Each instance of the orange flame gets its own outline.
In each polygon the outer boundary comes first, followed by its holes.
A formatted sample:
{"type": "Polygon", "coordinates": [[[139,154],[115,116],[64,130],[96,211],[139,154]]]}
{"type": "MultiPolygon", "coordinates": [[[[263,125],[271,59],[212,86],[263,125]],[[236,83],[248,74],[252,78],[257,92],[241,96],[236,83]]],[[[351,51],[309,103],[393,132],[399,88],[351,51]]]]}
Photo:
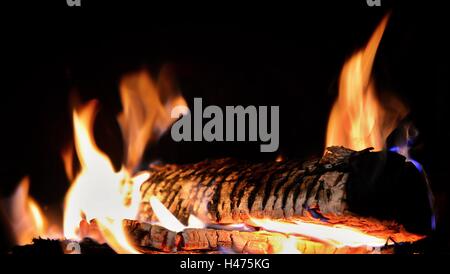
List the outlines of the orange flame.
{"type": "Polygon", "coordinates": [[[42,211],[38,204],[29,195],[29,181],[28,177],[24,177],[19,184],[19,185],[12,196],[9,200],[2,201],[1,205],[1,209],[6,210],[5,214],[9,219],[16,241],[16,244],[22,245],[31,243],[34,237],[45,236],[47,227],[47,221],[42,213],[42,211]]]}
{"type": "Polygon", "coordinates": [[[61,151],[61,155],[64,165],[65,172],[67,176],[68,180],[72,181],[74,177],[73,164],[73,147],[72,145],[68,145],[61,151]]]}
{"type": "Polygon", "coordinates": [[[343,247],[359,247],[363,246],[378,247],[385,246],[386,240],[373,236],[367,234],[356,229],[340,225],[335,225],[331,226],[305,222],[298,220],[291,222],[278,221],[266,219],[257,219],[251,218],[251,221],[259,227],[263,228],[269,231],[280,232],[289,235],[294,235],[305,236],[329,244],[338,248],[343,247]]]}
{"type": "Polygon", "coordinates": [[[326,146],[341,145],[356,150],[361,150],[372,146],[376,150],[381,150],[387,137],[392,131],[406,112],[404,106],[400,104],[392,98],[391,103],[397,104],[392,108],[388,108],[380,103],[377,98],[373,82],[371,78],[371,73],[378,46],[380,42],[388,20],[387,15],[376,29],[365,48],[355,53],[344,65],[342,69],[339,81],[339,94],[331,112],[328,123],[326,141],[326,146]]]}
{"type": "Polygon", "coordinates": [[[174,121],[170,116],[172,109],[176,106],[187,106],[183,97],[171,86],[169,76],[169,71],[166,67],[161,70],[157,84],[156,84],[145,70],[125,76],[122,80],[120,86],[120,94],[123,107],[123,111],[118,118],[126,148],[125,163],[127,170],[132,171],[139,163],[148,142],[157,139],[174,121]]]}

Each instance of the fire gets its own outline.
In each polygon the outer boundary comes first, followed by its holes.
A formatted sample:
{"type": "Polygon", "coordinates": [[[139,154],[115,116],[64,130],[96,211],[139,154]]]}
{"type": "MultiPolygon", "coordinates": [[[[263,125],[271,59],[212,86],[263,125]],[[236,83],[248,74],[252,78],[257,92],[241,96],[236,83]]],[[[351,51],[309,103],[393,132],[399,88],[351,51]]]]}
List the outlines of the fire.
{"type": "Polygon", "coordinates": [[[359,247],[363,246],[374,247],[381,247],[385,245],[386,240],[373,236],[367,234],[356,229],[340,225],[335,225],[331,226],[306,222],[299,220],[291,222],[270,220],[268,219],[258,219],[252,218],[251,221],[257,226],[270,231],[278,232],[289,235],[294,235],[303,236],[323,242],[338,248],[345,247],[359,247]]]}
{"type": "MultiPolygon", "coordinates": [[[[125,157],[124,164],[119,171],[115,171],[110,159],[97,147],[93,134],[93,128],[97,106],[96,101],[91,101],[73,112],[73,120],[75,149],[81,165],[81,170],[75,178],[65,198],[64,225],[64,233],[67,238],[74,239],[79,238],[82,224],[94,219],[101,234],[101,238],[118,253],[139,253],[128,241],[122,222],[123,219],[136,219],[139,207],[140,197],[139,189],[141,184],[148,179],[148,172],[133,174],[139,164],[144,151],[148,143],[161,135],[173,121],[169,114],[173,106],[186,106],[184,99],[169,84],[167,69],[163,69],[156,84],[145,70],[127,75],[121,80],[120,91],[123,107],[123,111],[118,118],[125,144],[125,157]]],[[[72,157],[69,149],[63,153],[68,177],[72,177],[71,163],[72,157]]]]}
{"type": "Polygon", "coordinates": [[[396,126],[401,118],[403,118],[406,112],[405,108],[392,97],[390,103],[396,105],[392,106],[382,105],[377,97],[375,88],[371,76],[371,71],[376,53],[389,17],[385,17],[376,29],[365,48],[355,53],[344,65],[342,69],[339,81],[339,92],[338,97],[332,109],[328,123],[326,141],[326,147],[337,145],[341,145],[356,150],[361,150],[372,146],[376,150],[383,149],[385,140],[396,126]]]}
{"type": "Polygon", "coordinates": [[[158,225],[166,228],[169,230],[176,232],[181,232],[188,228],[204,228],[205,224],[198,218],[191,214],[188,220],[188,226],[183,225],[157,198],[153,196],[150,199],[150,203],[154,212],[156,216],[159,221],[158,225]]]}
{"type": "Polygon", "coordinates": [[[124,203],[126,185],[130,183],[129,176],[123,168],[116,173],[110,160],[97,146],[94,140],[93,133],[93,125],[97,106],[96,101],[91,101],[78,110],[75,110],[73,114],[75,141],[75,148],[81,164],[81,171],[76,177],[71,187],[66,196],[64,218],[64,233],[67,238],[75,239],[78,238],[78,228],[81,221],[85,218],[89,220],[95,218],[105,240],[117,253],[139,253],[128,242],[125,232],[122,226],[122,219],[127,218],[134,218],[137,211],[137,203],[126,205],[124,203]]]}
{"type": "Polygon", "coordinates": [[[280,249],[274,252],[274,253],[279,254],[302,254],[298,249],[298,240],[296,237],[288,236],[286,239],[280,240],[280,249]]]}
{"type": "Polygon", "coordinates": [[[169,70],[166,66],[161,72],[157,82],[154,81],[145,70],[140,72],[127,75],[122,79],[120,86],[120,94],[123,107],[123,112],[119,115],[118,120],[121,127],[123,137],[126,146],[125,165],[130,172],[139,165],[143,153],[149,141],[157,139],[174,121],[171,117],[171,110],[176,106],[188,106],[184,99],[170,84],[169,70]]]}
{"type": "MultiPolygon", "coordinates": [[[[150,203],[155,214],[158,220],[156,224],[174,232],[181,232],[189,228],[196,228],[200,229],[206,227],[211,229],[241,231],[241,232],[254,233],[256,238],[259,235],[267,236],[268,242],[258,242],[253,244],[260,245],[256,250],[266,253],[283,254],[301,254],[304,252],[328,253],[341,252],[351,252],[355,253],[367,251],[373,252],[377,252],[378,248],[384,247],[390,237],[404,241],[421,239],[415,235],[402,232],[398,233],[381,228],[381,233],[376,231],[371,234],[357,228],[350,227],[339,224],[310,222],[298,219],[292,220],[275,220],[250,218],[248,222],[244,224],[231,224],[227,225],[209,224],[207,226],[193,215],[190,215],[188,227],[184,225],[154,196],[150,198],[150,203]],[[264,248],[268,243],[269,249],[264,248]]],[[[370,228],[378,229],[385,226],[377,223],[370,223],[370,228]]]]}
{"type": "Polygon", "coordinates": [[[31,198],[29,198],[28,202],[28,206],[37,231],[38,231],[38,235],[42,235],[41,233],[43,232],[45,228],[46,222],[42,213],[42,211],[38,204],[31,198]]]}
{"type": "MultiPolygon", "coordinates": [[[[110,158],[97,147],[93,132],[93,128],[97,109],[97,101],[91,101],[73,111],[74,146],[81,168],[78,174],[72,174],[73,151],[69,148],[63,151],[63,157],[67,174],[72,183],[65,199],[64,218],[64,237],[71,239],[78,239],[89,234],[84,232],[91,224],[100,233],[99,237],[118,253],[140,253],[129,240],[122,221],[126,219],[137,219],[140,203],[140,185],[150,177],[149,172],[136,173],[147,145],[161,136],[174,121],[170,113],[177,106],[187,107],[183,98],[172,85],[169,77],[170,72],[166,66],[161,72],[157,81],[153,80],[146,70],[126,75],[120,82],[120,95],[123,107],[123,111],[118,117],[125,148],[124,162],[120,170],[115,170],[110,158]]],[[[387,16],[381,22],[366,47],[355,54],[345,64],[341,72],[338,98],[332,109],[328,124],[326,146],[340,145],[357,150],[373,147],[378,150],[383,148],[385,139],[405,113],[403,106],[399,106],[394,112],[381,104],[376,95],[371,76],[371,71],[376,52],[388,20],[387,16]]],[[[296,254],[301,253],[300,246],[309,240],[337,248],[346,247],[383,247],[386,243],[386,238],[371,235],[357,229],[341,225],[312,223],[300,220],[286,221],[250,218],[250,224],[229,224],[228,228],[251,233],[265,233],[273,235],[277,240],[271,252],[296,254]]],[[[26,220],[33,225],[25,225],[14,229],[19,237],[19,243],[27,242],[44,231],[46,223],[37,204],[27,196],[28,190],[28,180],[19,187],[18,201],[27,215],[26,220]],[[31,232],[21,231],[30,227],[31,232]]],[[[159,225],[175,232],[181,232],[188,228],[205,228],[206,224],[192,214],[186,227],[155,197],[151,197],[150,204],[159,225]]],[[[285,160],[281,155],[276,158],[277,163],[285,160]]]]}
{"type": "Polygon", "coordinates": [[[67,145],[61,152],[61,157],[63,161],[64,165],[65,172],[69,180],[72,181],[74,177],[73,164],[73,146],[71,145],[67,145]]]}
{"type": "Polygon", "coordinates": [[[11,198],[7,201],[2,201],[1,205],[2,205],[1,209],[6,210],[5,214],[9,219],[15,238],[17,244],[22,245],[31,243],[34,237],[45,236],[47,231],[47,220],[45,219],[41,209],[37,203],[29,195],[29,178],[24,176],[11,198]]]}

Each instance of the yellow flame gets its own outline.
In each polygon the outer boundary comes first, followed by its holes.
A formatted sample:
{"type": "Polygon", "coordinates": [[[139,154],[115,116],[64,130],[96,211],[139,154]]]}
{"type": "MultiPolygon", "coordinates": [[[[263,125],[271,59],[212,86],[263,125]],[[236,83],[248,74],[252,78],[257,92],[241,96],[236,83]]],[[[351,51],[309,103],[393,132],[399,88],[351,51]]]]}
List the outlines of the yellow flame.
{"type": "MultiPolygon", "coordinates": [[[[93,134],[93,125],[97,108],[96,101],[91,101],[73,113],[73,122],[75,138],[75,147],[81,166],[81,171],[76,177],[66,196],[64,218],[64,234],[67,238],[78,239],[78,228],[83,214],[88,220],[95,219],[106,242],[118,253],[139,253],[128,241],[121,221],[126,218],[132,219],[136,216],[138,205],[138,201],[133,201],[127,205],[124,202],[130,193],[126,188],[131,184],[128,174],[123,168],[118,172],[115,171],[110,160],[96,145],[93,134]]],[[[135,196],[137,191],[132,191],[132,196],[135,196]]],[[[139,188],[135,183],[132,187],[139,188]]]]}
{"type": "Polygon", "coordinates": [[[277,250],[273,253],[278,254],[301,254],[303,253],[298,250],[298,242],[299,240],[295,237],[289,236],[285,239],[281,239],[279,245],[281,246],[280,250],[277,250]]]}
{"type": "Polygon", "coordinates": [[[376,150],[381,150],[387,137],[392,131],[406,112],[403,105],[399,104],[396,100],[392,98],[391,103],[397,103],[393,108],[387,108],[387,106],[383,106],[377,98],[376,93],[371,77],[372,68],[376,53],[388,20],[387,15],[381,22],[373,34],[366,47],[353,55],[344,65],[342,69],[339,81],[339,94],[337,100],[333,106],[328,122],[326,142],[326,146],[341,145],[356,150],[361,150],[372,146],[376,150]]]}
{"type": "Polygon", "coordinates": [[[37,203],[37,202],[30,198],[28,202],[28,206],[38,233],[36,233],[40,236],[43,236],[43,233],[45,229],[45,221],[44,216],[41,209],[37,203]]]}
{"type": "Polygon", "coordinates": [[[303,236],[330,244],[338,248],[341,247],[358,247],[362,246],[379,247],[384,246],[387,240],[372,236],[367,234],[356,229],[340,225],[335,225],[331,226],[305,222],[298,220],[292,222],[288,222],[265,219],[259,219],[251,218],[251,221],[257,226],[265,229],[271,231],[283,233],[289,235],[296,235],[303,236]]]}

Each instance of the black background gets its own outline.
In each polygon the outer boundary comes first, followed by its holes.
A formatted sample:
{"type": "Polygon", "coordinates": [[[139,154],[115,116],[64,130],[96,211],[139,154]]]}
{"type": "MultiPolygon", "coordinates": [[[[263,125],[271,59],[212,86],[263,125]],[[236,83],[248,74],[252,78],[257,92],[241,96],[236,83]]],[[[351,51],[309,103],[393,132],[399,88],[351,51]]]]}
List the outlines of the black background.
{"type": "Polygon", "coordinates": [[[145,160],[160,159],[170,162],[193,162],[208,158],[228,156],[258,160],[275,158],[278,154],[298,158],[321,154],[323,150],[327,117],[337,93],[337,80],[344,61],[356,50],[364,45],[383,16],[391,11],[391,17],[379,49],[373,71],[379,90],[397,94],[410,109],[410,116],[421,134],[414,149],[414,158],[422,163],[430,178],[438,206],[439,228],[445,235],[448,230],[449,158],[449,70],[447,13],[433,4],[393,1],[382,1],[382,7],[368,7],[364,1],[349,1],[345,4],[322,1],[318,4],[283,5],[247,3],[182,6],[174,2],[167,7],[151,4],[94,2],[82,1],[82,8],[68,8],[63,0],[59,4],[37,3],[6,7],[2,12],[12,16],[2,18],[2,79],[0,103],[1,130],[0,193],[8,196],[22,176],[31,175],[31,193],[42,205],[58,214],[68,185],[60,155],[61,149],[71,141],[71,113],[69,102],[70,91],[75,89],[83,100],[97,98],[102,106],[96,126],[97,142],[119,165],[122,153],[121,136],[114,118],[121,108],[118,93],[118,83],[122,74],[145,67],[155,74],[164,63],[174,67],[178,85],[190,105],[194,97],[202,97],[205,105],[280,105],[280,149],[276,154],[259,153],[259,143],[174,143],[167,135],[148,149],[145,160]]]}

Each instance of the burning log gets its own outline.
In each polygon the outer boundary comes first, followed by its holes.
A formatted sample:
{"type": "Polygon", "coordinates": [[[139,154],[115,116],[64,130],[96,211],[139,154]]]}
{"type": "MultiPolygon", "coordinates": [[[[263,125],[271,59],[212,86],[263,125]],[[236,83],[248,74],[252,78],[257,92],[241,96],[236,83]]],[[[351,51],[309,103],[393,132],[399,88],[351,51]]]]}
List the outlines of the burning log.
{"type": "MultiPolygon", "coordinates": [[[[187,253],[191,254],[204,253],[212,254],[219,253],[240,253],[257,254],[280,253],[325,254],[343,254],[394,253],[398,252],[407,253],[414,252],[423,243],[413,237],[408,238],[413,242],[403,240],[395,231],[383,231],[393,236],[393,240],[387,239],[385,245],[377,247],[366,245],[342,245],[330,243],[317,239],[310,238],[299,235],[287,235],[280,233],[261,230],[257,231],[245,231],[233,229],[215,228],[192,229],[188,228],[178,233],[156,224],[143,223],[138,221],[124,219],[123,225],[129,239],[138,250],[145,254],[173,253],[182,254],[187,253]],[[401,241],[401,244],[397,244],[397,240],[401,241]]],[[[79,242],[68,240],[34,239],[32,244],[23,246],[16,246],[11,250],[10,254],[38,254],[42,253],[63,254],[113,254],[114,252],[103,240],[95,219],[89,222],[83,221],[83,226],[88,229],[89,233],[82,236],[83,240],[79,242]]]]}
{"type": "Polygon", "coordinates": [[[230,224],[244,222],[251,217],[259,218],[282,219],[309,216],[325,219],[330,215],[340,216],[348,214],[355,214],[382,219],[395,220],[416,232],[429,232],[431,213],[427,189],[419,172],[399,154],[388,152],[372,152],[368,149],[359,152],[341,147],[329,147],[322,158],[304,162],[294,161],[259,163],[250,163],[231,159],[209,160],[195,164],[179,166],[172,165],[150,166],[151,177],[141,186],[142,199],[140,221],[151,222],[155,220],[149,201],[152,196],[156,196],[181,222],[186,223],[191,213],[206,223],[230,224]],[[405,193],[411,196],[401,195],[405,193]]]}
{"type": "MultiPolygon", "coordinates": [[[[306,254],[333,254],[370,253],[381,252],[381,249],[365,246],[352,247],[348,246],[338,247],[322,242],[300,237],[294,237],[290,238],[280,233],[275,233],[263,231],[255,232],[203,228],[205,229],[187,229],[178,233],[168,230],[158,225],[154,225],[131,220],[124,220],[124,225],[134,243],[139,246],[144,253],[150,253],[154,250],[169,252],[208,252],[217,251],[237,253],[262,254],[286,252],[296,252],[306,254]],[[294,250],[284,251],[286,242],[292,240],[291,246],[294,250]]],[[[389,247],[385,247],[382,252],[389,252],[389,247]]]]}

